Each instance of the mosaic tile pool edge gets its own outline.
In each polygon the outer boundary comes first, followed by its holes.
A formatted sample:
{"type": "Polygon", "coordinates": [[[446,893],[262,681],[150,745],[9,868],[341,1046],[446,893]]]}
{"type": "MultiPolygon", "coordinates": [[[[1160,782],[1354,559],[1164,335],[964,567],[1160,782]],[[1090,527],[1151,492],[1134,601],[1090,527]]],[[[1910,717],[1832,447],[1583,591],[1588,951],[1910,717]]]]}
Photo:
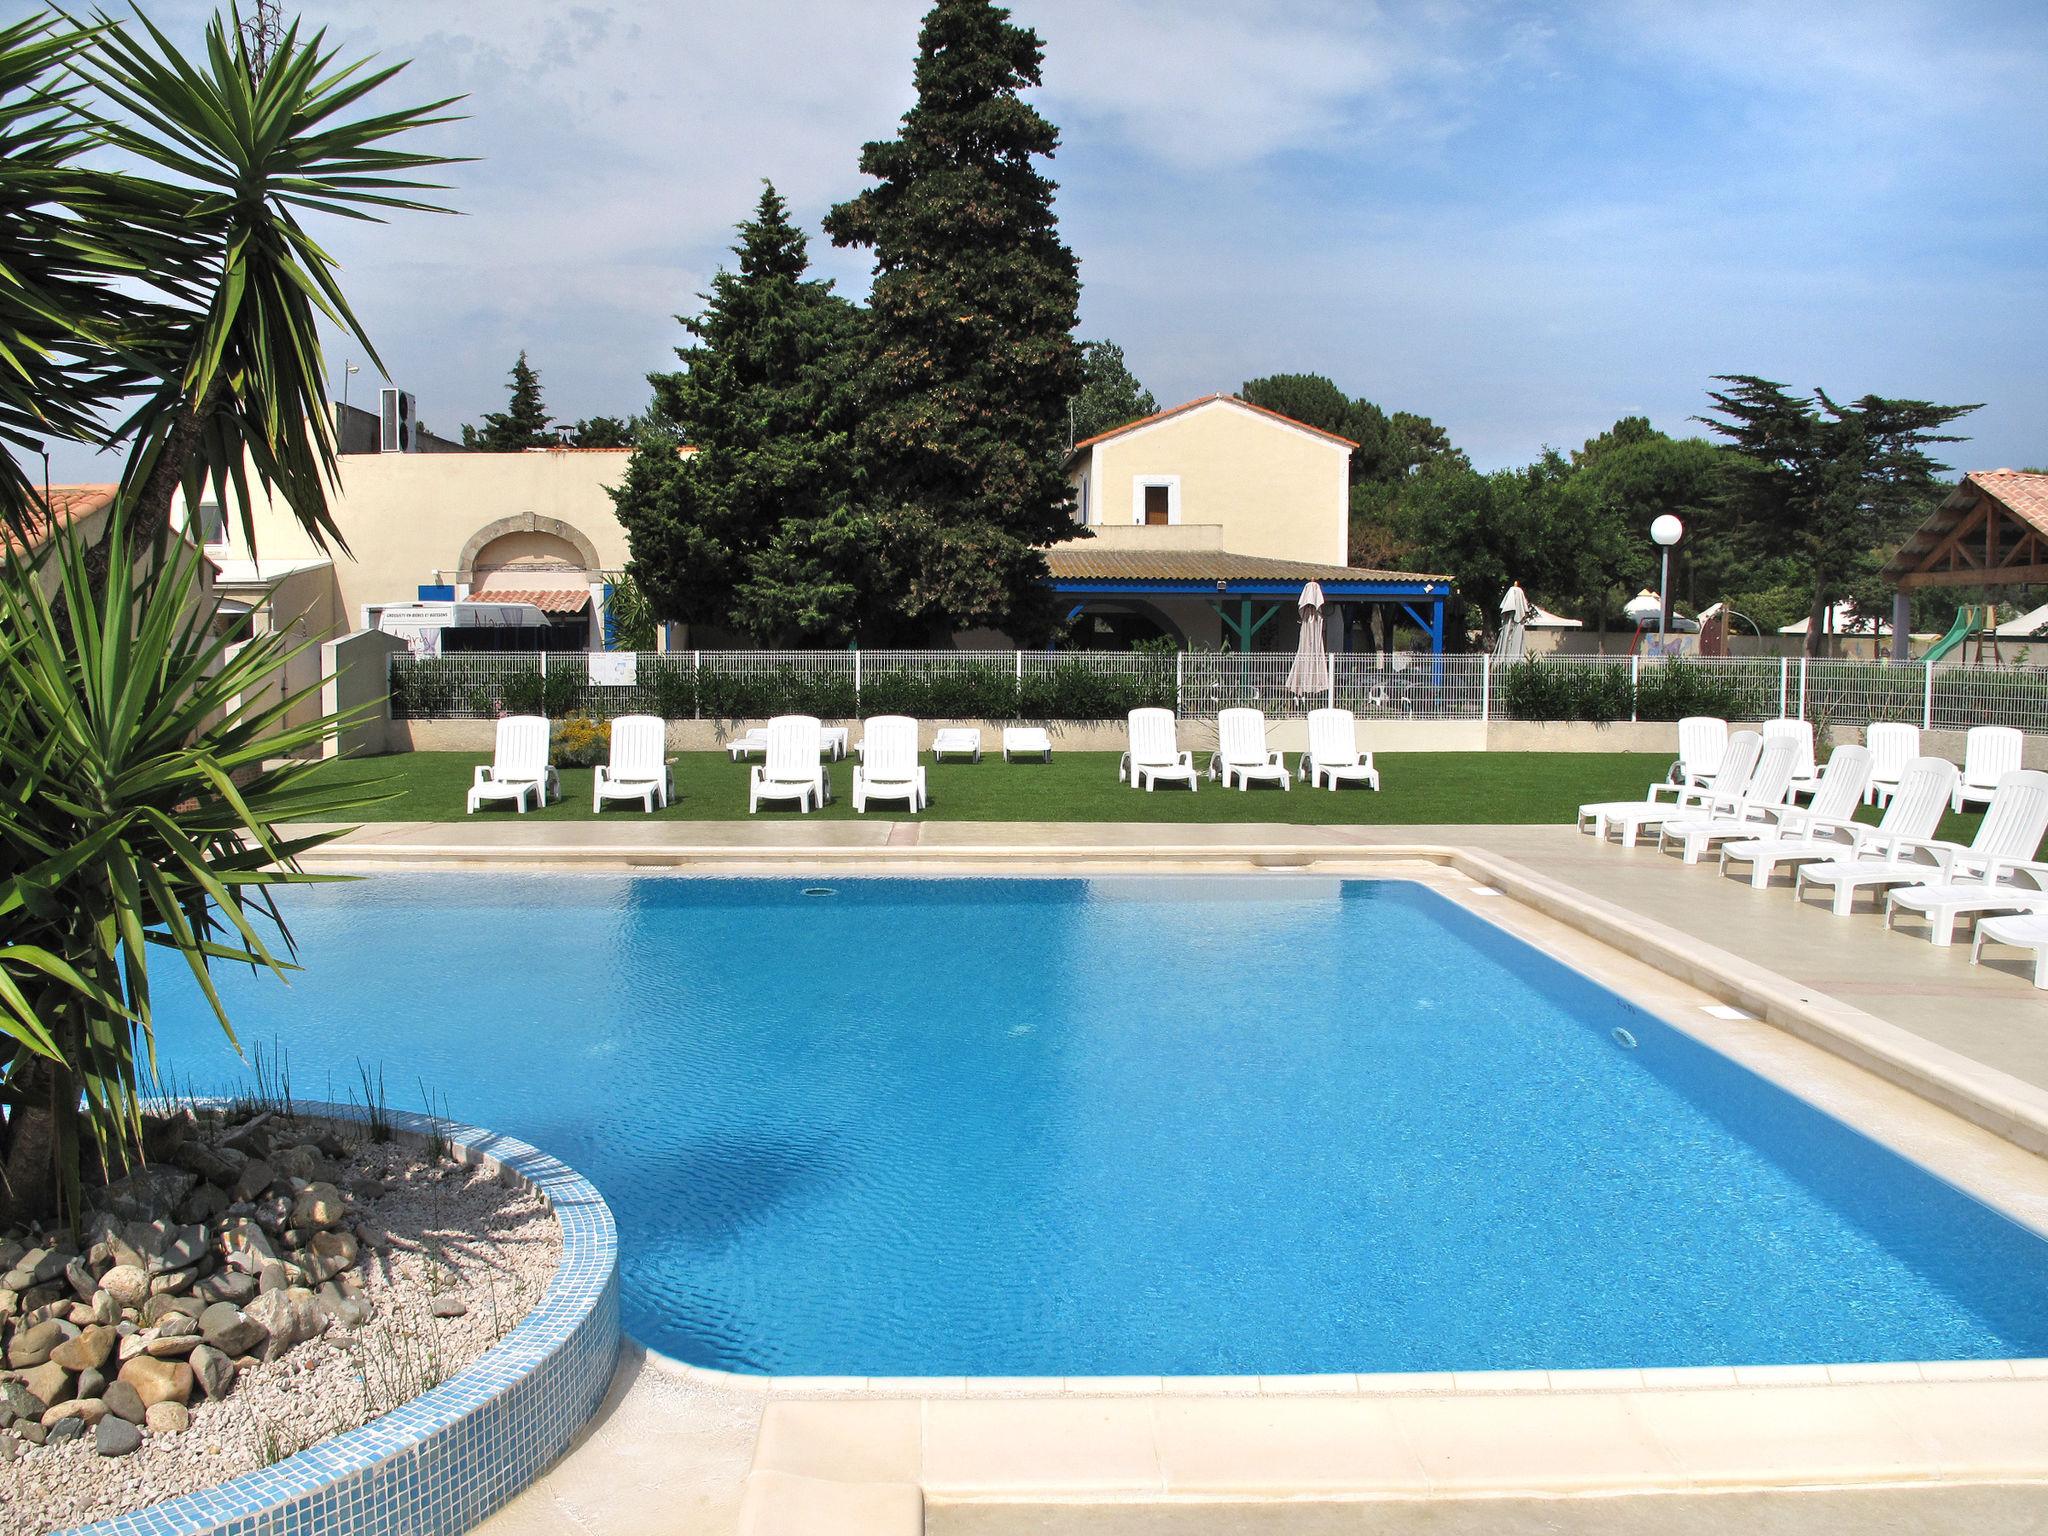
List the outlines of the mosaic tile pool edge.
{"type": "MultiPolygon", "coordinates": [[[[509,1334],[460,1373],[406,1405],[268,1467],[207,1489],[63,1532],[56,1536],[400,1536],[457,1536],[512,1499],[557,1458],[601,1404],[613,1374],[620,1345],[617,1240],[612,1215],[595,1188],[558,1159],[498,1132],[394,1110],[388,1115],[395,1129],[424,1136],[438,1131],[464,1161],[505,1169],[546,1198],[562,1226],[563,1250],[559,1268],[543,1298],[509,1334]]],[[[354,1107],[319,1103],[299,1107],[317,1118],[361,1119],[354,1107]]]]}

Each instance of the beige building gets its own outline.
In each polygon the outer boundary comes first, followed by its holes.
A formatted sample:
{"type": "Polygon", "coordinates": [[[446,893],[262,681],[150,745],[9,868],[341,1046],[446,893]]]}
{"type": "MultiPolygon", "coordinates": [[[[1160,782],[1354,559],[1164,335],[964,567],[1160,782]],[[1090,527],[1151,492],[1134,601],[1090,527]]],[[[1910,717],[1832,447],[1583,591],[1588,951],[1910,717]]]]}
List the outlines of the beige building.
{"type": "Polygon", "coordinates": [[[1449,581],[1442,576],[1355,568],[1348,565],[1350,441],[1227,394],[1217,393],[1140,419],[1077,443],[1065,463],[1076,512],[1089,537],[1053,546],[1047,556],[1055,591],[1068,600],[1080,643],[1109,647],[1160,633],[1197,645],[1266,648],[1295,633],[1293,624],[1268,625],[1276,613],[1291,612],[1305,583],[1317,582],[1333,607],[1330,641],[1340,648],[1359,606],[1395,605],[1441,649],[1449,581]]]}
{"type": "Polygon", "coordinates": [[[250,541],[234,511],[206,503],[188,516],[218,568],[221,592],[251,600],[267,596],[280,623],[301,623],[328,636],[367,626],[366,609],[430,597],[535,603],[546,614],[563,650],[602,646],[605,594],[627,562],[627,541],[608,492],[623,476],[629,450],[560,448],[512,453],[353,452],[343,455],[330,509],[346,547],[323,551],[282,502],[259,497],[250,541]]]}

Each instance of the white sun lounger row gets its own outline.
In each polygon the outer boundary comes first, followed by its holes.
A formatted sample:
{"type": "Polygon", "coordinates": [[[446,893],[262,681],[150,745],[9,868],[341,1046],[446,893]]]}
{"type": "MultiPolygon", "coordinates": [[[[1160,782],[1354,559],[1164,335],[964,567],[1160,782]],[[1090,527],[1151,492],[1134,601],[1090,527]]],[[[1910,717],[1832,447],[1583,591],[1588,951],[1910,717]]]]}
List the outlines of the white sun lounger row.
{"type": "MultiPolygon", "coordinates": [[[[1264,714],[1254,707],[1221,710],[1217,718],[1218,747],[1210,756],[1205,775],[1213,782],[1245,790],[1254,782],[1274,783],[1286,791],[1294,778],[1335,791],[1343,783],[1361,783],[1377,791],[1381,783],[1371,755],[1357,746],[1355,717],[1351,711],[1332,708],[1313,710],[1308,717],[1309,748],[1301,754],[1291,777],[1282,753],[1268,747],[1264,714]]],[[[1198,785],[1193,752],[1178,747],[1176,714],[1165,707],[1133,710],[1127,720],[1127,749],[1119,763],[1119,780],[1150,792],[1160,783],[1185,782],[1192,792],[1198,785]]]]}
{"type": "Polygon", "coordinates": [[[1839,747],[1812,783],[1810,805],[1798,805],[1800,732],[1784,729],[1721,735],[1714,720],[1681,721],[1679,759],[1666,783],[1651,786],[1643,800],[1582,805],[1578,824],[1603,836],[1616,829],[1626,847],[1643,831],[1656,827],[1660,847],[1678,846],[1688,864],[1718,844],[1721,869],[1747,864],[1751,887],[1762,890],[1782,867],[1795,871],[1794,894],[1803,901],[1809,888],[1827,891],[1832,913],[1847,917],[1861,891],[1881,899],[1888,929],[1901,911],[1925,916],[1934,945],[1951,945],[1958,922],[1978,918],[1972,961],[1987,942],[2019,945],[2036,952],[2036,985],[2048,988],[2048,864],[2035,857],[2048,827],[2048,774],[2019,768],[2023,737],[2008,727],[1978,727],[1966,739],[1965,766],[1917,753],[1919,731],[1910,725],[1873,725],[1867,745],[1839,747]],[[1976,803],[1988,808],[1967,846],[1935,837],[1943,812],[1976,803]],[[1875,826],[1853,819],[1857,806],[1868,799],[1885,804],[1884,815],[1875,826]]]}
{"type": "MultiPolygon", "coordinates": [[[[474,814],[486,801],[511,800],[517,813],[524,814],[530,804],[540,807],[561,796],[559,773],[551,760],[552,722],[540,716],[506,716],[497,722],[492,764],[477,766],[467,797],[466,814],[474,814]]],[[[606,799],[634,799],[649,811],[673,798],[673,775],[666,759],[666,726],[658,716],[621,716],[611,721],[609,761],[595,768],[592,810],[600,812],[606,799]]]]}

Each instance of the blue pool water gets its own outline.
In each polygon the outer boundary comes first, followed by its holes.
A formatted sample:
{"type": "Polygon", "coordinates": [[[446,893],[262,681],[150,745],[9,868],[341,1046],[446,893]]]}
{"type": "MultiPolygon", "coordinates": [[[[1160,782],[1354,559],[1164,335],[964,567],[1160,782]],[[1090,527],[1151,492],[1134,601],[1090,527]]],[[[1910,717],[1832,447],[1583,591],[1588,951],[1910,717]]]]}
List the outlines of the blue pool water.
{"type": "MultiPolygon", "coordinates": [[[[858,1375],[1279,1373],[1851,1361],[2048,1355],[2048,1243],[1442,898],[1412,883],[1277,877],[1091,880],[831,880],[822,896],[793,881],[429,875],[287,892],[307,971],[291,983],[225,972],[222,987],[245,1040],[284,1042],[298,1095],[343,1097],[361,1060],[381,1066],[397,1107],[417,1107],[418,1080],[444,1095],[454,1117],[505,1129],[563,1157],[603,1189],[620,1221],[627,1328],[654,1349],[743,1372],[858,1375]]],[[[164,965],[160,1046],[187,1081],[219,1087],[241,1071],[214,1024],[164,965]]]]}

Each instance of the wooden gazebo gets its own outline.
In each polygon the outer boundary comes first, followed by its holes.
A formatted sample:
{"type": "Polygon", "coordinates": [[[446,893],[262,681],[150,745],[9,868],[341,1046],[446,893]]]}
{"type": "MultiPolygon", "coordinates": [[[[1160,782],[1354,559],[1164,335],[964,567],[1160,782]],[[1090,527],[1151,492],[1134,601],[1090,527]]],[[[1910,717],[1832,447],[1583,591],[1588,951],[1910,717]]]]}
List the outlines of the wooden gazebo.
{"type": "Polygon", "coordinates": [[[2002,469],[1969,473],[1886,563],[1881,575],[1895,589],[1891,655],[1896,662],[1908,659],[1910,593],[1921,589],[2048,584],[2048,474],[2002,469]]]}

